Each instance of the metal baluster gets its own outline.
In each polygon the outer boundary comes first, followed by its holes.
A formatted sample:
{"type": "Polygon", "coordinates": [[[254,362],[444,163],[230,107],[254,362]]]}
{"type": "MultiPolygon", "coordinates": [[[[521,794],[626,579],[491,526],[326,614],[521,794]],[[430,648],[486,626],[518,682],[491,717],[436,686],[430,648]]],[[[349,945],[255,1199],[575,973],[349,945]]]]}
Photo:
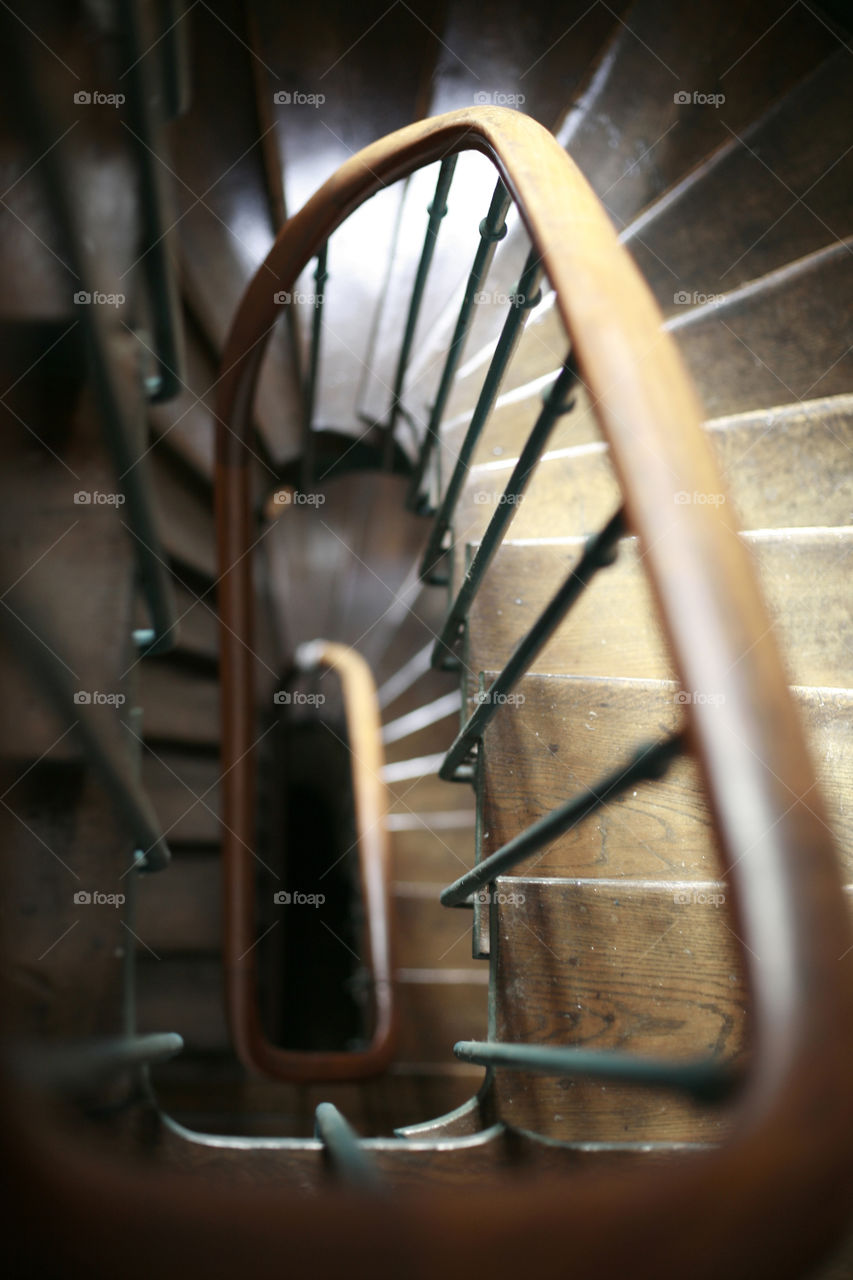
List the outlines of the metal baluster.
{"type": "Polygon", "coordinates": [[[626,531],[624,511],[620,509],[600,532],[588,540],[585,550],[579,562],[537,620],[516,647],[507,663],[485,694],[480,697],[479,704],[451,746],[438,775],[446,781],[454,780],[459,767],[467,757],[499,707],[517,682],[525,673],[595,574],[615,560],[617,543],[626,531]]]}
{"type": "MultiPolygon", "coordinates": [[[[145,379],[146,389],[152,402],[164,401],[178,394],[183,386],[184,349],[182,317],[175,266],[170,249],[173,238],[169,230],[175,222],[167,185],[167,172],[160,159],[163,135],[160,106],[164,93],[156,73],[158,60],[148,60],[145,55],[155,36],[146,27],[138,0],[126,0],[118,6],[119,33],[121,54],[127,68],[123,80],[127,87],[127,134],[135,155],[142,225],[141,250],[138,260],[145,278],[150,299],[155,367],[145,379]]],[[[170,75],[166,88],[180,98],[181,86],[175,78],[179,73],[179,47],[173,43],[177,38],[173,29],[167,39],[165,48],[170,59],[170,75]]]]}
{"type": "Polygon", "coordinates": [[[313,422],[315,409],[319,367],[319,358],[325,286],[328,279],[327,263],[328,240],[318,253],[313,277],[315,282],[314,305],[311,328],[311,343],[304,391],[303,446],[302,481],[304,489],[309,490],[314,484],[315,458],[313,422]]]}
{"type": "Polygon", "coordinates": [[[0,613],[0,622],[5,628],[17,656],[57,710],[64,723],[75,725],[85,751],[138,849],[144,852],[144,862],[137,856],[137,866],[146,870],[159,870],[170,862],[170,852],[159,823],[148,798],[134,774],[133,764],[128,754],[116,751],[114,742],[109,742],[100,728],[107,711],[94,705],[77,704],[67,673],[70,669],[60,656],[61,650],[45,621],[30,601],[24,601],[18,588],[14,608],[6,603],[0,613]]]}
{"type": "Polygon", "coordinates": [[[467,473],[474,450],[496,399],[504,374],[520,338],[527,312],[538,304],[542,295],[538,286],[543,271],[538,252],[534,247],[530,252],[516,289],[499,339],[480,392],[478,400],[446,491],[437,513],[420,569],[421,577],[430,582],[444,582],[433,575],[435,567],[445,553],[444,539],[450,529],[453,513],[467,473]]]}
{"type": "Polygon", "coordinates": [[[27,1047],[11,1055],[13,1065],[30,1084],[59,1091],[73,1093],[94,1088],[123,1073],[167,1061],[182,1052],[184,1041],[178,1033],[153,1033],[144,1035],[130,1035],[113,1039],[97,1040],[75,1045],[53,1045],[49,1048],[27,1047]]]}
{"type": "Polygon", "coordinates": [[[604,1051],[592,1051],[570,1047],[490,1042],[463,1041],[454,1045],[454,1053],[460,1060],[486,1066],[556,1076],[599,1078],[644,1086],[671,1088],[687,1093],[698,1101],[717,1102],[727,1097],[738,1082],[738,1075],[725,1065],[709,1060],[678,1062],[604,1051]]]}
{"type": "Polygon", "coordinates": [[[383,428],[387,433],[386,450],[391,443],[401,409],[401,399],[404,381],[426,284],[433,257],[438,233],[441,223],[447,212],[447,199],[458,157],[454,154],[441,161],[433,200],[428,208],[428,223],[423,247],[416,274],[395,375],[387,425],[383,428]]]}
{"type": "Polygon", "coordinates": [[[443,890],[440,896],[442,906],[457,906],[469,896],[512,868],[561,835],[572,829],[623,791],[641,781],[659,779],[684,748],[683,733],[677,732],[660,741],[642,745],[628,763],[621,765],[597,781],[594,787],[584,789],[522,832],[443,890]]]}
{"type": "Polygon", "coordinates": [[[370,1157],[358,1136],[336,1106],[330,1103],[319,1103],[315,1113],[315,1137],[322,1141],[331,1161],[342,1180],[360,1189],[376,1191],[382,1187],[382,1179],[374,1162],[370,1157]]]}
{"type": "Polygon", "coordinates": [[[472,322],[476,295],[491,263],[497,243],[506,235],[507,229],[505,220],[510,198],[500,178],[496,186],[487,215],[479,225],[480,239],[443,369],[440,382],[407,497],[409,509],[422,510],[421,486],[438,436],[438,430],[443,417],[448,397],[472,322]]]}
{"type": "MultiPolygon", "coordinates": [[[[108,309],[96,306],[82,306],[79,321],[83,331],[98,412],[112,464],[127,499],[127,522],[133,532],[138,575],[150,616],[151,627],[134,632],[135,641],[148,652],[161,653],[173,648],[177,634],[176,613],[169,574],[155,519],[148,459],[140,451],[145,427],[142,401],[127,409],[124,393],[111,361],[108,322],[100,313],[108,309]]],[[[33,90],[38,81],[30,53],[17,43],[13,55],[4,59],[9,91],[22,106],[18,116],[27,123],[35,155],[42,155],[41,165],[48,205],[55,211],[68,265],[81,290],[92,292],[94,274],[71,194],[73,185],[62,147],[53,144],[63,131],[45,98],[33,90]]]]}
{"type": "Polygon", "coordinates": [[[560,373],[545,398],[544,406],[518,459],[500,500],[489,522],[433,649],[432,665],[446,669],[456,669],[459,664],[453,652],[468,615],[472,601],[517,509],[518,501],[525,491],[558,418],[571,408],[572,401],[567,399],[577,378],[577,372],[572,359],[569,355],[560,373]]]}

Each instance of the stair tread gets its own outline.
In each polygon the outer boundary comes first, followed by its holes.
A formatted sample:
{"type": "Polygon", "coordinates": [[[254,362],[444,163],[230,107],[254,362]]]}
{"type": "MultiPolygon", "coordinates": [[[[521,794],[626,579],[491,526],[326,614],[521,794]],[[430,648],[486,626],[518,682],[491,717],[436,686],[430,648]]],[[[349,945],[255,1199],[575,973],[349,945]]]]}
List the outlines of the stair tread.
{"type": "MultiPolygon", "coordinates": [[[[751,531],[742,535],[754,561],[757,577],[777,630],[779,644],[793,684],[843,688],[852,683],[848,634],[850,557],[853,552],[853,529],[751,531]]],[[[670,677],[673,673],[646,577],[638,565],[636,540],[622,542],[617,563],[597,576],[533,664],[533,671],[607,676],[670,677]]],[[[583,540],[555,539],[548,543],[505,542],[496,554],[472,606],[469,622],[472,641],[467,665],[473,670],[499,669],[580,556],[583,540]]]]}
{"type": "MultiPolygon", "coordinates": [[[[261,148],[257,145],[259,128],[249,51],[234,39],[234,31],[246,34],[245,19],[236,0],[224,0],[216,12],[201,4],[186,19],[191,23],[192,99],[189,108],[173,123],[170,133],[176,178],[173,187],[178,205],[177,233],[180,244],[183,288],[190,304],[213,347],[221,349],[244,290],[272,244],[275,233],[261,148]],[[228,92],[223,94],[222,67],[228,67],[228,92]]],[[[300,436],[299,391],[287,336],[282,328],[273,334],[260,380],[256,414],[271,454],[281,461],[298,453],[300,436]]]]}
{"type": "Polygon", "coordinates": [[[679,309],[678,294],[720,294],[824,246],[831,236],[842,240],[853,232],[848,195],[853,179],[853,162],[845,126],[853,105],[846,51],[839,49],[749,130],[733,133],[721,151],[670,193],[627,228],[624,238],[666,315],[679,309]]]}
{"type": "MultiPolygon", "coordinates": [[[[175,1030],[185,1038],[186,1052],[229,1053],[229,1040],[223,1003],[221,962],[214,958],[165,958],[157,962],[145,952],[139,968],[139,1022],[140,1032],[175,1030]]],[[[478,972],[472,971],[470,980],[455,983],[451,1000],[447,982],[401,983],[397,986],[400,1026],[395,1064],[453,1065],[452,1045],[461,1038],[485,1038],[487,994],[478,972]]]]}
{"type": "MultiPolygon", "coordinates": [[[[484,856],[490,854],[584,787],[592,786],[620,760],[627,760],[640,742],[660,739],[683,721],[683,693],[676,681],[527,675],[514,691],[524,700],[505,707],[495,716],[485,734],[482,794],[484,856]]],[[[646,880],[686,881],[716,879],[722,872],[712,819],[696,761],[689,755],[675,761],[662,781],[641,783],[557,840],[512,873],[522,876],[632,877],[646,880]]],[[[793,688],[792,693],[800,715],[846,879],[853,881],[853,813],[850,805],[853,771],[846,746],[853,723],[853,690],[793,688]]]]}
{"type": "MultiPolygon", "coordinates": [[[[706,428],[737,523],[743,528],[853,525],[853,472],[848,465],[853,448],[853,397],[842,396],[706,422],[706,428]]],[[[620,493],[606,444],[598,443],[559,449],[548,447],[522,498],[518,501],[509,533],[512,538],[536,538],[555,534],[586,535],[601,527],[619,503],[620,493]]],[[[479,540],[517,462],[514,458],[472,466],[454,516],[454,538],[458,544],[479,540]]]]}
{"type": "Polygon", "coordinates": [[[144,753],[142,770],[143,784],[171,845],[216,845],[220,838],[219,805],[221,768],[218,760],[209,756],[195,756],[164,749],[153,752],[150,748],[144,753]]]}
{"type": "Polygon", "coordinates": [[[216,749],[220,739],[219,685],[215,676],[187,670],[164,659],[152,659],[141,664],[140,701],[143,708],[143,732],[146,741],[174,743],[216,749]]]}
{"type": "MultiPolygon", "coordinates": [[[[493,943],[496,954],[496,1039],[501,1041],[579,1046],[681,1060],[715,1056],[728,1063],[741,1060],[747,1016],[747,994],[736,934],[731,927],[724,891],[709,886],[705,894],[680,893],[669,886],[604,885],[514,877],[511,888],[525,901],[497,904],[493,943]]],[[[503,1121],[553,1137],[572,1140],[645,1139],[653,1140],[720,1139],[728,1129],[719,1111],[695,1106],[668,1092],[595,1081],[537,1077],[500,1069],[496,1074],[494,1093],[496,1112],[503,1121]]]]}

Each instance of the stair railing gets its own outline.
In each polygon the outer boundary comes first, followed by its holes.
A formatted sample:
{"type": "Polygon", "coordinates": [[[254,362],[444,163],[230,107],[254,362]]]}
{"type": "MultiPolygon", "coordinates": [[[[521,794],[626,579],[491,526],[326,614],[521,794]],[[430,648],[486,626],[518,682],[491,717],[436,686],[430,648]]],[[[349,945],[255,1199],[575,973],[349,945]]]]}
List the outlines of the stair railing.
{"type": "MultiPolygon", "coordinates": [[[[499,678],[509,688],[596,572],[611,561],[625,532],[638,537],[682,685],[719,694],[714,706],[696,699],[686,707],[686,732],[640,752],[552,815],[550,833],[579,821],[633,778],[659,773],[685,744],[698,756],[732,893],[753,1007],[750,1064],[728,1100],[734,1133],[720,1148],[676,1161],[677,1168],[619,1176],[618,1206],[607,1178],[588,1185],[560,1180],[534,1190],[516,1189],[504,1205],[514,1224],[536,1224],[536,1256],[543,1275],[562,1274],[562,1240],[571,1239],[575,1273],[592,1276],[620,1259],[638,1275],[716,1275],[722,1258],[732,1275],[794,1275],[845,1221],[853,1180],[853,976],[841,962],[853,945],[832,836],[816,793],[813,771],[768,617],[746,549],[714,504],[678,504],[678,492],[718,493],[722,489],[693,388],[654,301],[590,188],[554,138],[529,118],[498,107],[459,111],[407,127],[365,149],[342,166],[286,226],[244,296],[227,343],[221,370],[217,448],[217,515],[221,594],[225,884],[241,882],[254,835],[254,743],[249,422],[254,390],[265,346],[277,314],[273,290],[290,290],[300,273],[348,215],[379,189],[430,163],[470,148],[490,157],[533,245],[513,309],[524,310],[543,276],[550,282],[572,349],[565,366],[584,383],[621,484],[625,508],[600,532],[499,678]],[[616,1222],[630,1242],[630,1249],[611,1234],[616,1222]],[[675,1216],[677,1246],[665,1225],[675,1216]]],[[[469,1264],[506,1276],[524,1264],[530,1244],[514,1246],[503,1229],[474,1234],[469,1248],[452,1201],[439,1197],[407,1220],[411,1250],[425,1270],[452,1255],[459,1274],[469,1264]]],[[[577,1070],[714,1093],[721,1079],[702,1064],[662,1064],[624,1060],[577,1064],[577,1070]]],[[[467,466],[524,319],[509,316],[462,450],[467,466]]],[[[487,696],[476,708],[442,769],[446,776],[468,776],[486,724],[501,702],[487,696]]],[[[461,483],[454,474],[440,506],[423,571],[432,577],[446,544],[461,483]]],[[[474,589],[463,587],[466,597],[452,608],[438,657],[458,641],[474,589]]],[[[510,864],[491,862],[446,892],[446,900],[460,898],[510,864]]],[[[475,1060],[521,1065],[511,1046],[459,1047],[475,1060]]],[[[247,930],[245,895],[226,902],[227,927],[247,930]]],[[[415,496],[440,423],[440,413],[431,419],[416,475],[415,496]]],[[[358,1238],[365,1243],[383,1232],[379,1214],[366,1209],[358,1238]]],[[[246,1042],[232,984],[228,1009],[237,1047],[246,1042]]],[[[500,218],[493,202],[477,258],[498,233],[500,218]]],[[[449,360],[458,362],[466,326],[467,293],[449,360]]],[[[560,411],[566,381],[548,412],[560,411]]],[[[487,1220],[501,1218],[493,1198],[487,1220]]]]}

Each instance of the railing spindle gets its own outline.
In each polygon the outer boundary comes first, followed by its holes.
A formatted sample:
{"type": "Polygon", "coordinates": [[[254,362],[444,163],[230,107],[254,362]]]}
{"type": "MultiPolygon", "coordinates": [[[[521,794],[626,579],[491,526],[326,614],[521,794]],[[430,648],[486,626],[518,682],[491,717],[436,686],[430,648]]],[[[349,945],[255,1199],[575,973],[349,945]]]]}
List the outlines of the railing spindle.
{"type": "Polygon", "coordinates": [[[441,223],[447,212],[447,200],[458,157],[455,153],[441,161],[433,200],[428,208],[428,222],[422,251],[416,274],[394,380],[391,403],[386,427],[389,443],[393,436],[401,409],[401,396],[427,280],[433,257],[438,233],[441,223]]]}
{"type": "Polygon", "coordinates": [[[576,826],[627,788],[641,781],[661,778],[673,760],[683,751],[684,741],[682,732],[677,732],[659,741],[645,744],[638,748],[631,760],[605,775],[592,787],[584,789],[522,832],[443,890],[440,897],[443,906],[457,906],[473,893],[511,869],[549,843],[576,826]]]}
{"type": "Polygon", "coordinates": [[[526,315],[540,300],[539,282],[543,273],[539,251],[534,247],[530,252],[510,304],[510,308],[481,389],[476,406],[446,491],[439,507],[419,572],[425,580],[435,582],[434,569],[445,553],[444,539],[450,530],[452,518],[475,448],[498,394],[501,382],[522,333],[526,315]]]}
{"type": "Polygon", "coordinates": [[[537,620],[516,647],[506,665],[480,700],[478,705],[450,748],[438,775],[443,779],[451,782],[477,740],[481,737],[496,710],[505,701],[515,684],[527,671],[533,661],[596,573],[614,561],[617,543],[626,531],[624,510],[620,508],[603,529],[590,539],[579,562],[537,620]]]}
{"type": "Polygon", "coordinates": [[[319,360],[325,287],[328,279],[327,261],[328,255],[328,241],[326,241],[317,255],[314,275],[315,287],[311,331],[310,350],[303,397],[302,478],[303,487],[307,490],[313,486],[315,466],[314,434],[313,427],[319,369],[319,360]]]}
{"type": "Polygon", "coordinates": [[[488,524],[433,649],[432,664],[445,669],[459,667],[453,651],[468,615],[472,601],[516,511],[518,500],[524,493],[543,452],[548,438],[560,416],[572,407],[567,400],[578,374],[569,354],[558,377],[546,395],[544,406],[518,459],[500,500],[488,524]]]}
{"type": "Polygon", "coordinates": [[[491,263],[497,243],[506,236],[507,229],[505,219],[511,198],[500,178],[496,185],[487,215],[479,225],[480,240],[469,276],[453,335],[446,357],[438,389],[406,501],[411,509],[421,510],[421,486],[436,441],[450,391],[472,322],[476,295],[491,263]]]}
{"type": "Polygon", "coordinates": [[[382,1187],[382,1181],[379,1172],[353,1128],[334,1104],[326,1102],[318,1104],[315,1114],[315,1137],[322,1141],[335,1170],[343,1181],[359,1189],[377,1191],[382,1187]]]}

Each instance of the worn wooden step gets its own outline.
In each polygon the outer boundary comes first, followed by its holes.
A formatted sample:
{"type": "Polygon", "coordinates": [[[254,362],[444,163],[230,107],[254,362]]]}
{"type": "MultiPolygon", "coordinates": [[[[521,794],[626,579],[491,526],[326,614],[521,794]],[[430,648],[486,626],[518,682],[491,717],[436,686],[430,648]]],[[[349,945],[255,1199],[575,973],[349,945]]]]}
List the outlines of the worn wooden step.
{"type": "Polygon", "coordinates": [[[231,1076],[196,1079],[185,1083],[176,1078],[176,1072],[165,1069],[154,1074],[158,1099],[165,1110],[187,1127],[209,1133],[254,1136],[314,1137],[314,1113],[319,1102],[329,1101],[338,1107],[361,1136],[391,1135],[398,1126],[416,1124],[441,1115],[469,1101],[476,1092],[483,1072],[460,1063],[457,1070],[433,1074],[391,1071],[379,1079],[350,1084],[297,1085],[231,1076]]]}
{"type": "MultiPolygon", "coordinates": [[[[484,10],[470,3],[449,6],[432,83],[428,116],[476,104],[512,105],[552,129],[573,96],[581,90],[591,64],[595,61],[626,4],[590,9],[580,0],[555,10],[540,0],[522,13],[508,0],[484,10]],[[511,46],[502,38],[507,30],[514,32],[511,46]],[[499,70],[494,63],[496,48],[501,48],[499,70]],[[569,29],[573,39],[564,38],[569,29]]],[[[492,164],[475,153],[465,153],[458,160],[445,218],[441,225],[420,319],[404,401],[420,423],[425,421],[443,361],[441,350],[432,350],[433,330],[453,325],[478,241],[478,223],[486,214],[497,176],[492,164]]],[[[362,411],[376,419],[386,415],[401,339],[407,318],[412,285],[426,226],[426,210],[435,191],[436,166],[414,175],[406,185],[393,256],[368,362],[370,373],[363,391],[362,411]]]]}
{"type": "Polygon", "coordinates": [[[214,589],[196,592],[187,586],[175,583],[173,588],[174,593],[178,632],[176,651],[187,657],[209,665],[218,662],[220,625],[216,609],[216,593],[214,589]]]}
{"type": "Polygon", "coordinates": [[[146,741],[212,749],[218,746],[220,739],[219,689],[217,679],[211,674],[201,674],[163,659],[152,659],[141,664],[140,699],[143,710],[143,730],[146,741]]]}
{"type": "Polygon", "coordinates": [[[446,883],[467,869],[473,862],[474,840],[474,808],[471,794],[460,788],[449,799],[456,807],[429,813],[400,812],[389,815],[389,828],[391,833],[392,871],[394,879],[409,883],[417,882],[446,883]]]}
{"type": "Polygon", "coordinates": [[[458,688],[413,711],[385,725],[384,755],[387,763],[416,756],[427,756],[447,749],[455,736],[460,724],[461,702],[458,688]]]}
{"type": "MultiPolygon", "coordinates": [[[[747,14],[731,0],[707,18],[680,17],[668,9],[663,21],[658,0],[646,0],[633,6],[629,23],[616,26],[614,37],[580,99],[571,104],[556,136],[586,176],[619,230],[719,147],[748,126],[836,49],[835,38],[813,15],[790,10],[780,18],[771,0],[765,0],[747,14]],[[694,95],[720,95],[725,97],[724,107],[693,99],[694,95]],[[672,93],[661,87],[661,77],[671,82],[672,93]],[[680,23],[690,25],[689,37],[680,23]]],[[[557,366],[566,351],[564,339],[541,310],[538,325],[535,311],[525,336],[534,346],[528,363],[521,351],[506,384],[515,387],[536,374],[520,374],[526,363],[540,373],[557,366]],[[555,360],[548,364],[548,346],[555,360]]],[[[485,290],[505,295],[514,289],[526,248],[526,235],[520,229],[501,244],[485,290]]],[[[470,339],[469,352],[491,353],[506,308],[482,307],[470,339]]],[[[471,387],[455,387],[450,414],[463,410],[472,398],[471,387]]]]}
{"type": "Polygon", "coordinates": [[[212,846],[220,840],[219,810],[221,770],[217,759],[209,755],[186,754],[166,749],[153,750],[148,746],[143,757],[142,776],[145,789],[171,844],[178,845],[212,846]]]}
{"type": "MultiPolygon", "coordinates": [[[[216,11],[202,6],[184,19],[189,25],[191,101],[188,109],[172,125],[171,138],[183,286],[193,311],[214,348],[220,351],[244,290],[272,244],[276,229],[259,136],[263,131],[256,100],[252,53],[244,10],[233,0],[222,0],[216,11]],[[228,67],[228,93],[223,94],[222,67],[228,67]]],[[[280,461],[295,455],[299,447],[299,389],[287,335],[283,325],[273,335],[260,379],[256,414],[270,453],[280,461]]],[[[270,276],[270,292],[282,287],[270,276]]]]}
{"type": "MultiPolygon", "coordinates": [[[[529,675],[516,686],[519,700],[500,709],[485,735],[483,783],[483,853],[489,855],[581,789],[595,787],[598,779],[631,756],[639,743],[657,740],[684,720],[685,693],[676,682],[529,675]]],[[[711,816],[696,760],[685,755],[673,763],[663,780],[638,784],[517,868],[516,875],[601,878],[632,877],[646,881],[712,879],[723,874],[711,816]]],[[[853,769],[845,745],[853,728],[853,695],[847,690],[797,688],[791,692],[800,714],[846,878],[853,883],[853,769]]]]}
{"type": "MultiPolygon", "coordinates": [[[[141,962],[139,974],[139,1030],[177,1030],[184,1038],[187,1051],[222,1054],[230,1052],[222,998],[221,962],[212,958],[156,960],[144,953],[147,958],[141,962]]],[[[448,982],[397,981],[400,1027],[396,1062],[410,1064],[453,1064],[452,1045],[459,1039],[484,1037],[486,1029],[487,990],[479,974],[471,973],[471,980],[448,982]]]]}
{"type": "MultiPolygon", "coordinates": [[[[853,220],[848,195],[853,179],[853,160],[844,123],[853,108],[853,97],[845,51],[839,49],[744,133],[736,130],[720,148],[628,226],[624,237],[666,316],[704,296],[721,294],[822,248],[832,238],[843,239],[853,234],[853,220]]],[[[728,123],[728,106],[721,117],[728,123]]]]}
{"type": "Polygon", "coordinates": [[[710,302],[669,320],[666,325],[677,340],[709,416],[738,413],[768,405],[846,393],[853,384],[853,357],[848,346],[847,323],[853,292],[853,240],[828,241],[826,247],[724,296],[718,303],[710,302]]]}
{"type": "MultiPolygon", "coordinates": [[[[840,396],[709,421],[706,426],[726,490],[727,506],[743,529],[853,524],[853,472],[849,465],[853,443],[853,396],[840,396]]],[[[604,524],[621,500],[607,446],[600,442],[546,452],[522,498],[516,504],[509,535],[515,539],[552,537],[556,534],[589,535],[604,524]]],[[[453,521],[456,545],[478,540],[499,504],[515,463],[514,459],[472,466],[453,521]]]]}
{"type": "Polygon", "coordinates": [[[191,481],[159,447],[151,451],[150,460],[160,532],[165,551],[174,564],[179,577],[184,567],[203,579],[213,581],[216,576],[216,552],[215,529],[211,493],[202,485],[191,481]]]}
{"type": "MultiPolygon", "coordinates": [[[[852,683],[847,621],[849,611],[848,592],[853,531],[846,528],[754,531],[743,535],[776,628],[792,684],[845,688],[852,683]]],[[[615,565],[599,574],[532,665],[536,672],[669,678],[673,673],[646,578],[638,564],[636,541],[624,541],[615,565]]],[[[468,665],[473,670],[499,669],[582,553],[583,540],[558,540],[531,544],[503,543],[471,608],[468,665]]]]}
{"type": "MultiPolygon", "coordinates": [[[[680,1059],[716,1057],[727,1064],[743,1060],[748,997],[735,933],[720,882],[648,884],[514,878],[515,902],[496,905],[492,945],[496,968],[496,1040],[571,1046],[680,1059]]],[[[617,1084],[554,1078],[499,1070],[493,1087],[496,1112],[506,1123],[569,1141],[721,1139],[728,1130],[723,1111],[686,1102],[671,1093],[617,1084]]]]}

